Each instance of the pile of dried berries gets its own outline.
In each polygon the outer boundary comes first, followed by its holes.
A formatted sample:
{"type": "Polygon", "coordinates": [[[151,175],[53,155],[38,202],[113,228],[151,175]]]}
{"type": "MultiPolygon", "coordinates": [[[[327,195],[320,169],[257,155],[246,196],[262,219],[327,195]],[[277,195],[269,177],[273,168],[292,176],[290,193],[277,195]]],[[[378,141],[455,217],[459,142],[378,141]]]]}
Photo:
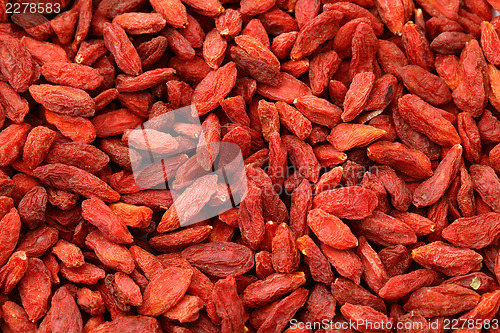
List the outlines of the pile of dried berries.
{"type": "Polygon", "coordinates": [[[348,3],[331,0],[83,0],[40,3],[27,12],[10,15],[16,4],[0,1],[0,327],[3,332],[82,332],[255,333],[410,332],[499,332],[500,285],[500,130],[500,17],[492,18],[492,6],[500,10],[499,0],[354,0],[348,3]],[[202,217],[211,208],[222,207],[237,190],[213,170],[223,165],[238,174],[236,165],[222,164],[222,143],[237,145],[244,161],[239,177],[245,197],[230,209],[202,217]],[[201,120],[197,124],[174,118],[179,108],[184,116],[201,120]],[[197,217],[197,224],[182,222],[197,217]]]}

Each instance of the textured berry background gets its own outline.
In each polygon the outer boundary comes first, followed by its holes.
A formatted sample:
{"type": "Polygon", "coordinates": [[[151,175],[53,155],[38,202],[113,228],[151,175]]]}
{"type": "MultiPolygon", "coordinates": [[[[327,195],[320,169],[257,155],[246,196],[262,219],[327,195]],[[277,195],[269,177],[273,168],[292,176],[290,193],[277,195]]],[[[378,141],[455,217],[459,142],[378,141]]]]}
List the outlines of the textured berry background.
{"type": "Polygon", "coordinates": [[[0,1],[0,331],[5,332],[65,332],[268,333],[499,332],[500,295],[500,17],[491,12],[500,9],[500,0],[96,0],[60,1],[61,13],[48,13],[49,3],[26,0],[13,15],[14,4],[0,1]]]}

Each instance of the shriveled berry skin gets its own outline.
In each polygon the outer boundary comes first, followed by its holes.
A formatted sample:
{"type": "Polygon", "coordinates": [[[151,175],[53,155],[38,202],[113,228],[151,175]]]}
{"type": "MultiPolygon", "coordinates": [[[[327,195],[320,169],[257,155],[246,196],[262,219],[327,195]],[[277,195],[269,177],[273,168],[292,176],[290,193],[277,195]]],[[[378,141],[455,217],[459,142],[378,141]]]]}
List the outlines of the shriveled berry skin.
{"type": "Polygon", "coordinates": [[[2,332],[102,333],[106,332],[253,333],[409,332],[406,326],[421,325],[421,332],[442,332],[466,321],[460,331],[493,330],[500,303],[500,216],[500,19],[491,13],[500,10],[499,0],[322,0],[66,0],[58,4],[43,3],[18,9],[16,3],[0,6],[0,306],[2,332]]]}

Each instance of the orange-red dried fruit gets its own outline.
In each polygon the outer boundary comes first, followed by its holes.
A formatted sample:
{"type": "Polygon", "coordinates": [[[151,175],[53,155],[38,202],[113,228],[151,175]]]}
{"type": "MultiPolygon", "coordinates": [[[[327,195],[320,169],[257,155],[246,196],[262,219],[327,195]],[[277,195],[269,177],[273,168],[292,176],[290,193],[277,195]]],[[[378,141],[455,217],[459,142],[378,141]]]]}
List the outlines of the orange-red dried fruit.
{"type": "Polygon", "coordinates": [[[453,284],[444,284],[440,286],[422,288],[414,292],[409,298],[403,307],[407,311],[411,311],[413,310],[425,317],[446,316],[452,315],[474,308],[479,301],[480,297],[477,293],[469,289],[453,284]]]}
{"type": "Polygon", "coordinates": [[[244,290],[242,296],[244,306],[245,305],[252,308],[259,307],[272,301],[297,289],[306,282],[305,276],[303,272],[296,272],[289,274],[282,274],[276,273],[269,276],[266,279],[257,281],[251,284],[244,290]]]}
{"type": "Polygon", "coordinates": [[[378,202],[376,195],[370,190],[357,186],[351,186],[349,187],[340,188],[322,192],[314,197],[313,202],[313,208],[319,208],[340,218],[355,219],[361,219],[371,215],[378,202]]]}
{"type": "Polygon", "coordinates": [[[412,93],[418,96],[427,102],[433,105],[438,105],[447,103],[452,100],[451,92],[443,79],[416,65],[411,65],[399,68],[398,73],[402,79],[407,89],[412,93]]]}
{"type": "Polygon", "coordinates": [[[339,151],[346,151],[355,148],[363,147],[379,139],[386,134],[386,131],[369,125],[345,123],[342,123],[334,127],[326,139],[339,151]]]}
{"type": "Polygon", "coordinates": [[[413,149],[408,149],[405,145],[395,142],[380,141],[370,145],[367,149],[367,156],[372,160],[380,164],[388,165],[406,174],[411,177],[419,179],[427,177],[432,175],[431,162],[427,156],[421,152],[413,149]]]}
{"type": "Polygon", "coordinates": [[[236,75],[237,71],[235,62],[230,62],[215,71],[208,73],[205,77],[196,87],[193,93],[192,102],[194,105],[194,110],[199,115],[203,115],[215,109],[226,96],[234,86],[236,81],[236,75]]]}
{"type": "Polygon", "coordinates": [[[151,279],[143,295],[143,303],[138,309],[138,313],[142,315],[155,316],[159,315],[167,311],[177,304],[187,291],[193,274],[191,270],[172,266],[168,266],[160,273],[151,279]]]}
{"type": "Polygon", "coordinates": [[[348,226],[342,222],[339,218],[320,209],[314,209],[308,212],[307,221],[308,225],[321,242],[336,249],[343,250],[349,249],[357,246],[358,242],[356,238],[352,233],[348,226]]]}
{"type": "Polygon", "coordinates": [[[232,59],[234,60],[236,64],[257,81],[260,82],[272,85],[279,85],[280,83],[279,79],[280,63],[273,53],[259,41],[252,37],[247,35],[236,36],[234,39],[238,47],[231,47],[230,51],[232,59]]]}
{"type": "Polygon", "coordinates": [[[374,74],[370,72],[361,72],[353,76],[351,84],[347,92],[343,103],[344,111],[342,114],[342,120],[345,122],[351,121],[362,112],[368,100],[369,95],[372,89],[375,78],[374,74]]]}
{"type": "Polygon", "coordinates": [[[378,293],[385,284],[389,278],[388,274],[379,256],[373,249],[368,242],[364,236],[359,237],[359,243],[357,253],[363,265],[363,277],[368,285],[373,291],[378,293]]]}
{"type": "Polygon", "coordinates": [[[408,94],[399,99],[398,103],[399,109],[399,113],[410,126],[415,130],[425,135],[431,140],[441,145],[448,146],[452,146],[461,142],[461,140],[456,130],[451,123],[440,114],[439,110],[427,103],[417,96],[408,94]]]}
{"type": "Polygon", "coordinates": [[[307,118],[312,122],[332,128],[341,122],[341,116],[342,112],[340,108],[325,99],[317,97],[309,94],[305,94],[293,100],[293,102],[300,112],[307,118]]]}
{"type": "Polygon", "coordinates": [[[292,60],[300,59],[309,55],[315,51],[317,47],[327,40],[334,37],[339,28],[338,23],[343,16],[340,12],[333,10],[335,11],[326,11],[317,16],[306,24],[301,28],[291,52],[290,56],[292,60]]]}
{"type": "Polygon", "coordinates": [[[496,65],[500,65],[500,55],[498,50],[500,46],[500,38],[497,32],[492,24],[484,20],[481,24],[481,46],[485,56],[489,63],[496,65]]]}
{"type": "Polygon", "coordinates": [[[473,270],[477,269],[482,260],[482,256],[472,250],[465,248],[461,248],[438,241],[417,248],[412,251],[412,258],[423,267],[435,270],[449,276],[455,276],[468,273],[473,270]]]}
{"type": "Polygon", "coordinates": [[[103,30],[103,35],[105,46],[114,56],[117,65],[124,73],[131,75],[139,75],[142,71],[142,67],[140,58],[135,48],[129,39],[124,29],[116,23],[109,24],[103,30]]]}
{"type": "Polygon", "coordinates": [[[488,79],[486,63],[485,59],[478,42],[475,39],[467,43],[460,56],[460,66],[459,70],[460,75],[458,85],[452,94],[454,103],[462,110],[468,112],[474,117],[480,116],[483,112],[488,100],[488,79]],[[469,96],[475,96],[471,99],[469,96]]]}
{"type": "Polygon", "coordinates": [[[476,164],[471,166],[469,170],[473,183],[474,189],[481,197],[486,204],[491,207],[492,210],[496,212],[500,212],[500,205],[499,196],[497,195],[499,179],[492,168],[488,166],[476,164]]]}
{"type": "Polygon", "coordinates": [[[417,238],[415,233],[409,226],[395,218],[392,217],[382,212],[374,211],[371,216],[365,218],[356,222],[354,228],[359,234],[364,236],[369,240],[377,244],[388,246],[396,244],[408,245],[416,242],[417,238]]]}

